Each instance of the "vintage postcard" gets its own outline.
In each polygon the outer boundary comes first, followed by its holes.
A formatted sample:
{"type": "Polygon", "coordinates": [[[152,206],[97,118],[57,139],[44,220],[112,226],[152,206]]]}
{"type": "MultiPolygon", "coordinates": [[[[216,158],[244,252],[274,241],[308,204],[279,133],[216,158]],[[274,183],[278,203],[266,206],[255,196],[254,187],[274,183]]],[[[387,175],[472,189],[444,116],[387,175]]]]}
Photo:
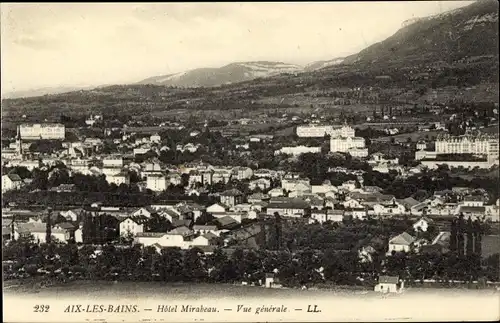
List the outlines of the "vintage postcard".
{"type": "Polygon", "coordinates": [[[498,2],[494,0],[471,1],[199,3],[1,3],[1,109],[3,322],[290,322],[491,321],[500,320],[499,110],[498,2]]]}

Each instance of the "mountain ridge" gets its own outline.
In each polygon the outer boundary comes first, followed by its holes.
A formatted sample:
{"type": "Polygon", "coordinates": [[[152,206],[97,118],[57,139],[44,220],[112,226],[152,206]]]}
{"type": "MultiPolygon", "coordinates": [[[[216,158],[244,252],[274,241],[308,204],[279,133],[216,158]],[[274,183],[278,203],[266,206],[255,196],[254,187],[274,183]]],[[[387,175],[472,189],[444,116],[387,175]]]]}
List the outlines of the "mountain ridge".
{"type": "MultiPolygon", "coordinates": [[[[364,71],[368,68],[382,70],[390,68],[406,68],[414,66],[425,71],[430,68],[448,68],[457,64],[463,69],[473,69],[472,65],[467,65],[469,61],[481,61],[483,71],[477,74],[482,77],[493,78],[499,73],[491,70],[498,65],[498,2],[494,0],[480,0],[470,5],[428,17],[414,18],[403,22],[401,27],[393,35],[382,41],[371,45],[357,53],[344,57],[318,61],[302,66],[281,62],[260,61],[236,62],[216,68],[200,68],[176,73],[150,77],[129,85],[147,84],[180,87],[214,87],[260,79],[277,77],[281,74],[301,74],[313,72],[328,73],[364,71]]],[[[468,71],[469,75],[475,71],[468,71]]]]}
{"type": "Polygon", "coordinates": [[[284,73],[293,73],[302,71],[302,67],[298,65],[281,62],[261,61],[250,61],[246,62],[236,62],[228,64],[218,68],[199,68],[177,73],[151,77],[138,82],[137,84],[148,84],[172,86],[187,87],[206,87],[217,86],[225,84],[236,83],[250,80],[261,77],[266,77],[284,73]]]}

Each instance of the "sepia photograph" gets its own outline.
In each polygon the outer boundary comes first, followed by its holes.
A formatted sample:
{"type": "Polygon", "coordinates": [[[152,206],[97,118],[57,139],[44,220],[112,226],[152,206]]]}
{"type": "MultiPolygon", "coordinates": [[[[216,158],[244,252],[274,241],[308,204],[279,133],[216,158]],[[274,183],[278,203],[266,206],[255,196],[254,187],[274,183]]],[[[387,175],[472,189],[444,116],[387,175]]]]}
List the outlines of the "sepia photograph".
{"type": "Polygon", "coordinates": [[[333,322],[500,321],[499,32],[497,0],[420,1],[97,3],[0,3],[1,47],[2,278],[4,322],[333,322]]]}

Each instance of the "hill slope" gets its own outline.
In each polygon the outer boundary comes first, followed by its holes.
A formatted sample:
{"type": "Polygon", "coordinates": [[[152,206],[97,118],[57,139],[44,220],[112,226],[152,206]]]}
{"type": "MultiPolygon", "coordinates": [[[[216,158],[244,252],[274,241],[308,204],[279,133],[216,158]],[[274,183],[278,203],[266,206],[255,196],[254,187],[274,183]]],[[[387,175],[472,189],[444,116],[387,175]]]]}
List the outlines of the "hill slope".
{"type": "Polygon", "coordinates": [[[255,79],[261,77],[266,77],[284,73],[295,73],[303,70],[301,66],[279,62],[274,62],[258,61],[256,62],[242,62],[234,63],[218,68],[200,68],[176,74],[152,77],[139,82],[139,84],[149,84],[173,86],[186,87],[207,87],[240,82],[255,79]]]}
{"type": "Polygon", "coordinates": [[[343,64],[365,64],[402,62],[407,63],[414,60],[431,62],[443,60],[449,63],[458,61],[462,59],[477,56],[498,55],[498,2],[493,0],[483,0],[464,7],[441,14],[408,22],[398,31],[394,35],[383,41],[375,44],[354,55],[349,56],[344,60],[343,64]]]}
{"type": "Polygon", "coordinates": [[[338,57],[340,58],[335,58],[330,60],[326,60],[314,62],[309,64],[304,67],[304,71],[312,71],[332,66],[338,65],[344,63],[345,58],[343,57],[338,57]]]}

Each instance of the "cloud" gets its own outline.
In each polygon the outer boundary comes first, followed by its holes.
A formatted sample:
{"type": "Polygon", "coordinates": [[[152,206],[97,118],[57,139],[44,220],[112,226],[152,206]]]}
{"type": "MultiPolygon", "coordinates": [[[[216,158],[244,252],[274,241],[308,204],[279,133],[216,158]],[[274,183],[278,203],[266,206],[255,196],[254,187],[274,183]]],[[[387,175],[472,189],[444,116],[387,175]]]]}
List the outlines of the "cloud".
{"type": "Polygon", "coordinates": [[[64,43],[60,38],[35,35],[21,35],[13,41],[14,44],[25,47],[35,50],[57,50],[62,48],[64,43]]]}
{"type": "Polygon", "coordinates": [[[196,23],[198,18],[213,20],[227,17],[233,13],[236,4],[224,3],[225,4],[217,3],[157,3],[155,4],[142,4],[136,5],[133,9],[133,16],[144,21],[149,21],[159,19],[172,19],[182,23],[196,23]]]}

